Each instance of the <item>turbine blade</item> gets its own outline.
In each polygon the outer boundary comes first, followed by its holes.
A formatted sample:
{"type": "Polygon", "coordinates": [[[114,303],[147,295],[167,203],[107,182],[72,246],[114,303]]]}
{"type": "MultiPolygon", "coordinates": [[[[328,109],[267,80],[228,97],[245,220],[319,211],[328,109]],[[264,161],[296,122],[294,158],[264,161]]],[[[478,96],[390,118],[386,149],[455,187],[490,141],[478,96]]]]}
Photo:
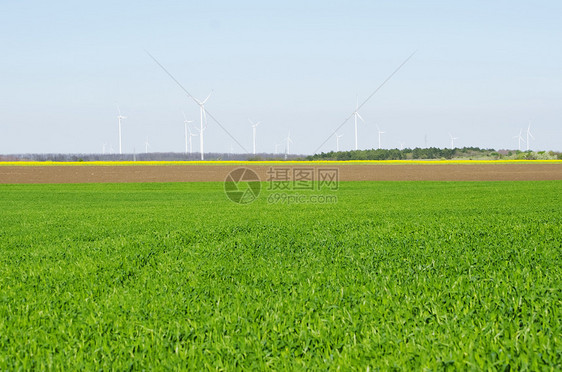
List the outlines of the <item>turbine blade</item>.
{"type": "MultiPolygon", "coordinates": [[[[168,75],[185,94],[196,103],[201,106],[200,101],[196,100],[189,92],[160,62],[149,52],[146,49],[145,51],[150,58],[168,75]]],[[[213,115],[209,113],[209,115],[214,122],[235,142],[243,149],[246,151],[244,146],[220,123],[213,115]]]]}
{"type": "Polygon", "coordinates": [[[203,104],[205,104],[209,98],[210,98],[213,93],[213,90],[212,90],[202,103],[203,104]]]}
{"type": "MultiPolygon", "coordinates": [[[[407,57],[379,86],[363,101],[363,103],[357,106],[355,112],[356,112],[372,98],[379,91],[385,86],[387,82],[393,78],[402,68],[418,51],[415,51],[407,57]]],[[[338,131],[342,127],[350,120],[354,113],[351,113],[334,131],[334,132],[338,131]]],[[[314,152],[318,152],[330,139],[332,135],[330,134],[318,147],[314,152]]]]}

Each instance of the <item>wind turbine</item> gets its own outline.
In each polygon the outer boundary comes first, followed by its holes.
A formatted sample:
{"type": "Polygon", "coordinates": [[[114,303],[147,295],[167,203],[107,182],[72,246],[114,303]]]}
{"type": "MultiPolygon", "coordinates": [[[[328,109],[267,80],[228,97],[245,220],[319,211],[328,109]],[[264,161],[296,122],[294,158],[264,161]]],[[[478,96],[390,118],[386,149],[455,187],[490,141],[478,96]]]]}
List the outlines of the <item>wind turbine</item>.
{"type": "Polygon", "coordinates": [[[253,136],[253,153],[255,156],[256,152],[256,129],[259,125],[261,122],[254,123],[250,118],[249,121],[250,122],[252,126],[253,136]]]}
{"type": "MultiPolygon", "coordinates": [[[[325,140],[313,153],[317,153],[332,137],[335,132],[339,131],[341,127],[342,127],[350,120],[352,116],[355,116],[355,123],[356,121],[356,114],[360,108],[364,106],[372,97],[384,87],[386,83],[392,79],[394,75],[396,75],[402,68],[416,53],[415,51],[409,56],[383,81],[367,98],[360,106],[358,103],[358,99],[355,111],[350,114],[335,130],[335,131],[330,133],[330,134],[325,140]]],[[[356,139],[355,143],[356,150],[358,149],[357,140],[357,125],[355,125],[356,129],[356,139]]]]}
{"type": "Polygon", "coordinates": [[[200,138],[200,148],[201,160],[204,160],[204,138],[203,133],[206,128],[207,121],[205,107],[204,109],[204,104],[205,104],[212,94],[212,90],[211,93],[204,99],[206,100],[201,101],[195,98],[194,98],[197,103],[200,107],[200,128],[199,132],[200,138]]]}
{"type": "Polygon", "coordinates": [[[381,149],[381,134],[383,134],[386,132],[381,131],[379,127],[378,126],[377,124],[378,136],[378,149],[381,149]]]}
{"type": "Polygon", "coordinates": [[[106,152],[106,145],[108,144],[104,143],[102,145],[102,154],[106,155],[105,154],[106,152]]]}
{"type": "Polygon", "coordinates": [[[285,156],[285,160],[286,160],[290,151],[290,143],[293,143],[292,139],[290,137],[290,130],[286,139],[286,146],[285,151],[286,149],[285,156]]]}
{"type": "Polygon", "coordinates": [[[145,152],[147,155],[148,151],[148,148],[151,147],[148,140],[148,136],[146,139],[145,146],[145,152]]]}
{"type": "Polygon", "coordinates": [[[453,150],[455,148],[454,144],[454,140],[459,139],[458,137],[453,137],[449,132],[449,134],[451,141],[451,149],[453,150]]]}
{"type": "Polygon", "coordinates": [[[282,146],[282,144],[275,144],[275,154],[278,154],[279,152],[278,150],[279,146],[282,146]]]}
{"type": "Polygon", "coordinates": [[[119,107],[117,104],[118,111],[119,113],[117,117],[118,118],[119,134],[119,154],[122,154],[122,142],[121,125],[121,120],[126,119],[126,117],[121,115],[121,112],[119,107]]]}
{"type": "Polygon", "coordinates": [[[522,140],[524,143],[525,141],[522,136],[522,129],[520,129],[519,135],[512,137],[518,139],[518,150],[521,151],[521,144],[522,140]]]}
{"type": "Polygon", "coordinates": [[[528,152],[530,148],[530,137],[534,139],[535,139],[533,135],[531,134],[530,129],[531,124],[529,122],[529,125],[527,129],[526,136],[526,148],[528,152]]]}
{"type": "Polygon", "coordinates": [[[343,138],[343,134],[341,135],[337,135],[339,134],[335,133],[336,141],[336,151],[339,152],[339,141],[342,136],[343,138]]]}
{"type": "Polygon", "coordinates": [[[185,145],[185,152],[187,155],[188,151],[188,130],[189,132],[189,153],[191,153],[191,133],[188,128],[188,124],[194,122],[190,120],[187,120],[185,113],[183,113],[184,119],[184,125],[185,145]]]}
{"type": "Polygon", "coordinates": [[[358,137],[357,118],[364,122],[364,120],[358,112],[359,107],[358,102],[358,96],[357,98],[356,109],[353,114],[354,115],[355,133],[355,150],[358,150],[358,137]]]}

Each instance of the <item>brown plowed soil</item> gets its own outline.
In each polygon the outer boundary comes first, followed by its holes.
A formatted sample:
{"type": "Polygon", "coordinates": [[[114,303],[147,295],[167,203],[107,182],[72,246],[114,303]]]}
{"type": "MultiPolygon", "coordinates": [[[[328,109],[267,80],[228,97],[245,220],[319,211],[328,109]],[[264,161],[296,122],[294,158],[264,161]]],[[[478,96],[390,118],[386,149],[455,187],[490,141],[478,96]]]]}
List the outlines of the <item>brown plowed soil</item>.
{"type": "MultiPolygon", "coordinates": [[[[271,168],[289,168],[291,173],[293,169],[304,168],[338,169],[339,181],[406,181],[417,180],[440,181],[487,181],[542,180],[562,180],[562,164],[499,163],[495,164],[441,164],[345,164],[323,165],[250,165],[245,167],[253,169],[263,182],[268,180],[267,171],[271,168]]],[[[228,173],[234,169],[241,167],[240,165],[151,165],[149,166],[0,166],[0,183],[8,184],[21,183],[111,183],[134,182],[185,182],[224,181],[228,173]]]]}

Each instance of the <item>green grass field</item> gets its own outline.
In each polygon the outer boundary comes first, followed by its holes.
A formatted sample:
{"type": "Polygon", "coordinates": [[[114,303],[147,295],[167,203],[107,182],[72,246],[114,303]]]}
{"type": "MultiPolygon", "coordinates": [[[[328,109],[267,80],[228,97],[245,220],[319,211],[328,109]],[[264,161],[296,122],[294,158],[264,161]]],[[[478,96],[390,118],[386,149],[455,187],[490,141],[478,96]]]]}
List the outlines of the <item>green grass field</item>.
{"type": "Polygon", "coordinates": [[[0,370],[35,369],[225,369],[395,369],[500,369],[561,370],[562,364],[562,182],[341,182],[337,204],[268,205],[266,194],[250,205],[238,205],[225,198],[222,183],[35,185],[0,185],[0,370]]]}

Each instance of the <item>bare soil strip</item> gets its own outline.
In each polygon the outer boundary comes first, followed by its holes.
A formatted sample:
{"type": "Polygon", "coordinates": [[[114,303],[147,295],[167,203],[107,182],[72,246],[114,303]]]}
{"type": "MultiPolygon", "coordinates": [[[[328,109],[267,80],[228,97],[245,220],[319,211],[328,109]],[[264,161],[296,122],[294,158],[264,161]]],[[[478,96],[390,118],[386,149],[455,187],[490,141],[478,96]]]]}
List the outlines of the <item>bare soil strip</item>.
{"type": "MultiPolygon", "coordinates": [[[[322,168],[338,169],[339,181],[414,181],[418,180],[433,181],[508,181],[531,180],[562,180],[562,164],[508,164],[504,163],[492,164],[358,164],[311,165],[304,163],[297,165],[250,165],[244,166],[255,171],[263,182],[268,180],[268,170],[272,168],[286,168],[290,169],[305,168],[313,169],[322,168]]],[[[5,184],[30,183],[113,183],[136,182],[189,182],[224,181],[229,172],[242,166],[238,165],[196,165],[166,166],[35,166],[0,166],[0,183],[5,184]]]]}

